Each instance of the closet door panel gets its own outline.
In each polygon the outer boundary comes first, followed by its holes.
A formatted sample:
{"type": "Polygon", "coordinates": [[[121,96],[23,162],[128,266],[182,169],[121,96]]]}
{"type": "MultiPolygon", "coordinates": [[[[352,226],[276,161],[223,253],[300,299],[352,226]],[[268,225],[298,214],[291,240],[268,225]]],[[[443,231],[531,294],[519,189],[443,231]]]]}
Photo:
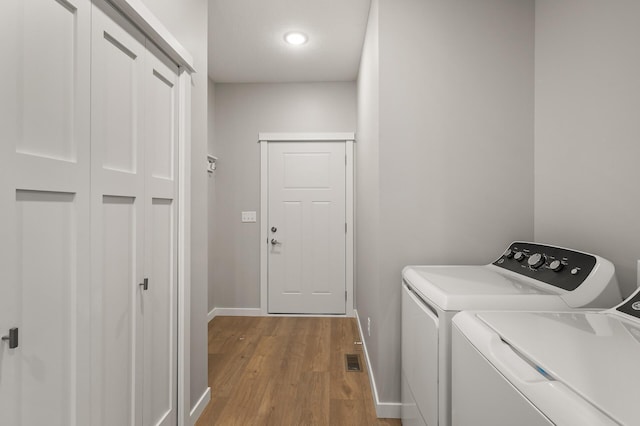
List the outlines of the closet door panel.
{"type": "Polygon", "coordinates": [[[78,145],[82,141],[77,139],[76,126],[78,117],[76,108],[77,94],[87,93],[80,85],[86,84],[86,79],[77,79],[88,59],[86,50],[81,45],[87,43],[78,39],[81,35],[87,41],[88,19],[86,1],[62,0],[32,0],[7,2],[15,10],[4,17],[12,18],[7,24],[16,35],[3,42],[12,44],[9,49],[15,58],[12,81],[16,84],[9,89],[17,107],[10,112],[10,117],[21,123],[14,136],[17,143],[17,151],[33,155],[70,161],[76,161],[78,145]]]}
{"type": "Polygon", "coordinates": [[[164,60],[163,56],[152,46],[147,46],[149,50],[146,60],[145,146],[147,162],[145,196],[147,213],[145,235],[146,269],[150,283],[144,302],[145,351],[144,396],[144,425],[175,425],[177,421],[177,201],[177,104],[178,100],[177,83],[177,68],[164,60]]]}
{"type": "Polygon", "coordinates": [[[174,425],[177,420],[176,400],[177,378],[177,346],[176,309],[177,305],[176,282],[177,271],[175,265],[176,240],[174,231],[176,222],[174,201],[165,199],[152,199],[148,228],[151,232],[147,240],[151,244],[147,247],[150,266],[148,270],[149,280],[149,288],[144,300],[145,350],[144,399],[145,403],[144,418],[144,425],[174,425]]]}
{"type": "Polygon", "coordinates": [[[4,66],[0,67],[0,130],[0,242],[0,270],[4,273],[0,289],[0,335],[5,337],[13,326],[18,329],[18,347],[11,348],[8,341],[0,342],[0,423],[20,426],[43,425],[84,425],[89,423],[90,359],[90,286],[89,253],[90,203],[89,114],[90,92],[90,2],[86,0],[11,0],[3,3],[0,24],[4,34],[0,39],[0,53],[4,66]]]}
{"type": "Polygon", "coordinates": [[[146,76],[148,82],[147,97],[147,108],[146,113],[149,117],[146,135],[151,151],[149,157],[151,175],[156,178],[162,178],[170,181],[174,179],[176,138],[176,100],[177,95],[175,73],[159,62],[151,58],[151,63],[146,76]]]}
{"type": "Polygon", "coordinates": [[[102,411],[101,425],[132,425],[136,423],[135,403],[136,375],[136,354],[140,348],[136,348],[136,340],[139,333],[138,290],[135,285],[138,272],[136,263],[137,233],[137,219],[135,198],[105,196],[103,199],[102,226],[104,230],[103,247],[103,266],[102,281],[103,285],[101,309],[102,324],[101,333],[102,337],[101,388],[102,398],[100,402],[102,411]]]}
{"type": "Polygon", "coordinates": [[[137,113],[136,97],[137,87],[141,83],[137,71],[138,56],[121,43],[111,34],[117,31],[103,32],[102,44],[104,57],[103,83],[104,97],[104,115],[103,119],[106,142],[103,147],[103,168],[111,170],[134,173],[136,172],[136,157],[139,141],[137,131],[139,117],[137,113]]]}
{"type": "Polygon", "coordinates": [[[92,122],[94,129],[92,144],[99,149],[93,153],[100,159],[96,165],[105,172],[127,173],[133,179],[142,172],[143,133],[142,132],[144,84],[143,78],[145,49],[143,36],[122,19],[119,19],[108,5],[103,4],[102,9],[94,6],[93,23],[93,58],[92,77],[95,82],[92,86],[94,97],[92,108],[92,115],[100,118],[92,122]]]}
{"type": "Polygon", "coordinates": [[[78,389],[74,380],[79,337],[74,331],[78,322],[76,300],[78,280],[77,271],[77,254],[74,249],[77,239],[75,212],[76,208],[73,194],[17,190],[16,194],[17,256],[18,280],[17,310],[21,321],[19,330],[22,334],[19,344],[22,360],[18,368],[18,382],[19,416],[18,424],[30,425],[55,424],[61,425],[74,424],[75,419],[70,407],[78,389]],[[55,420],[51,422],[51,412],[56,413],[55,420]]]}
{"type": "Polygon", "coordinates": [[[141,340],[143,328],[143,312],[144,248],[144,159],[143,155],[144,67],[145,48],[143,36],[107,4],[95,0],[92,15],[92,103],[91,107],[92,185],[92,281],[93,294],[92,397],[92,424],[103,426],[141,425],[142,419],[143,348],[141,340]]]}

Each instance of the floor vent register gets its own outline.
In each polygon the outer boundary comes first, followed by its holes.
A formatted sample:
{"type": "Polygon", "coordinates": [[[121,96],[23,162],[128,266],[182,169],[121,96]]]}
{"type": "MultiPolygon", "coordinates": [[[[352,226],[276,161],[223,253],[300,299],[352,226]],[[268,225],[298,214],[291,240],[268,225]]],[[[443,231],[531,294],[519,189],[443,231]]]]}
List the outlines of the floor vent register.
{"type": "Polygon", "coordinates": [[[347,354],[345,355],[346,361],[346,371],[351,372],[358,372],[362,371],[361,366],[360,358],[359,354],[347,354]]]}

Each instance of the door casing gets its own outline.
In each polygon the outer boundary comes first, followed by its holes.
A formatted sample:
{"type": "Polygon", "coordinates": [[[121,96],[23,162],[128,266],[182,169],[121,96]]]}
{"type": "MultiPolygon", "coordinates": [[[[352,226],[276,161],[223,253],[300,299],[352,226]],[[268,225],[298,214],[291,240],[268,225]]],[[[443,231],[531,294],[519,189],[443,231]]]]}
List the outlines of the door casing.
{"type": "Polygon", "coordinates": [[[285,314],[268,314],[268,245],[264,242],[268,240],[269,233],[268,224],[268,143],[273,142],[296,142],[341,141],[345,143],[346,161],[346,202],[345,206],[347,227],[346,238],[346,314],[342,315],[325,315],[354,317],[354,234],[355,229],[354,202],[354,152],[355,134],[351,132],[337,132],[335,133],[259,133],[258,141],[260,145],[261,157],[261,193],[260,216],[260,311],[262,316],[298,316],[285,314]]]}

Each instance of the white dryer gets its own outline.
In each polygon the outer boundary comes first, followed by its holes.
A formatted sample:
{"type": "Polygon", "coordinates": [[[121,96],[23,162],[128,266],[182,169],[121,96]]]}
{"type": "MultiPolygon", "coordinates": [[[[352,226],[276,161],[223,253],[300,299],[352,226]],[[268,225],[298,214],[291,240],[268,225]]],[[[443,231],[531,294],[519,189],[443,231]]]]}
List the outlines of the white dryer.
{"type": "Polygon", "coordinates": [[[577,426],[639,425],[640,379],[640,289],[635,294],[617,307],[606,311],[530,312],[488,312],[482,313],[462,312],[453,319],[453,424],[457,426],[536,426],[540,425],[577,426]]]}
{"type": "Polygon", "coordinates": [[[598,256],[557,247],[526,242],[513,242],[501,257],[491,264],[479,266],[409,266],[403,269],[402,302],[402,420],[404,426],[447,426],[451,424],[451,321],[453,316],[462,310],[563,310],[582,307],[609,308],[621,302],[621,297],[613,265],[608,261],[598,256]]]}

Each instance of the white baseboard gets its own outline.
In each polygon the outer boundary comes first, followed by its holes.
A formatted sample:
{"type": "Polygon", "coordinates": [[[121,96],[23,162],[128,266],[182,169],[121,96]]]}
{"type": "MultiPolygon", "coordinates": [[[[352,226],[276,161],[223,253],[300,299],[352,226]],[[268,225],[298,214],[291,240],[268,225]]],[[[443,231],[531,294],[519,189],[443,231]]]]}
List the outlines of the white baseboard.
{"type": "Polygon", "coordinates": [[[365,338],[361,326],[359,315],[357,310],[354,310],[356,319],[365,357],[373,395],[377,418],[401,418],[401,402],[381,402],[378,395],[376,384],[371,362],[369,357],[365,338]]]}
{"type": "Polygon", "coordinates": [[[349,311],[347,314],[273,314],[265,313],[259,308],[215,308],[208,313],[208,323],[217,316],[257,316],[280,317],[298,317],[303,318],[316,317],[320,318],[325,317],[354,317],[354,312],[349,311]]]}
{"type": "Polygon", "coordinates": [[[217,316],[261,316],[262,314],[260,308],[224,308],[216,307],[208,313],[208,321],[210,321],[217,316]]]}
{"type": "Polygon", "coordinates": [[[208,387],[198,401],[191,411],[189,419],[190,425],[194,425],[199,418],[210,401],[211,397],[211,389],[212,388],[208,387]]]}

